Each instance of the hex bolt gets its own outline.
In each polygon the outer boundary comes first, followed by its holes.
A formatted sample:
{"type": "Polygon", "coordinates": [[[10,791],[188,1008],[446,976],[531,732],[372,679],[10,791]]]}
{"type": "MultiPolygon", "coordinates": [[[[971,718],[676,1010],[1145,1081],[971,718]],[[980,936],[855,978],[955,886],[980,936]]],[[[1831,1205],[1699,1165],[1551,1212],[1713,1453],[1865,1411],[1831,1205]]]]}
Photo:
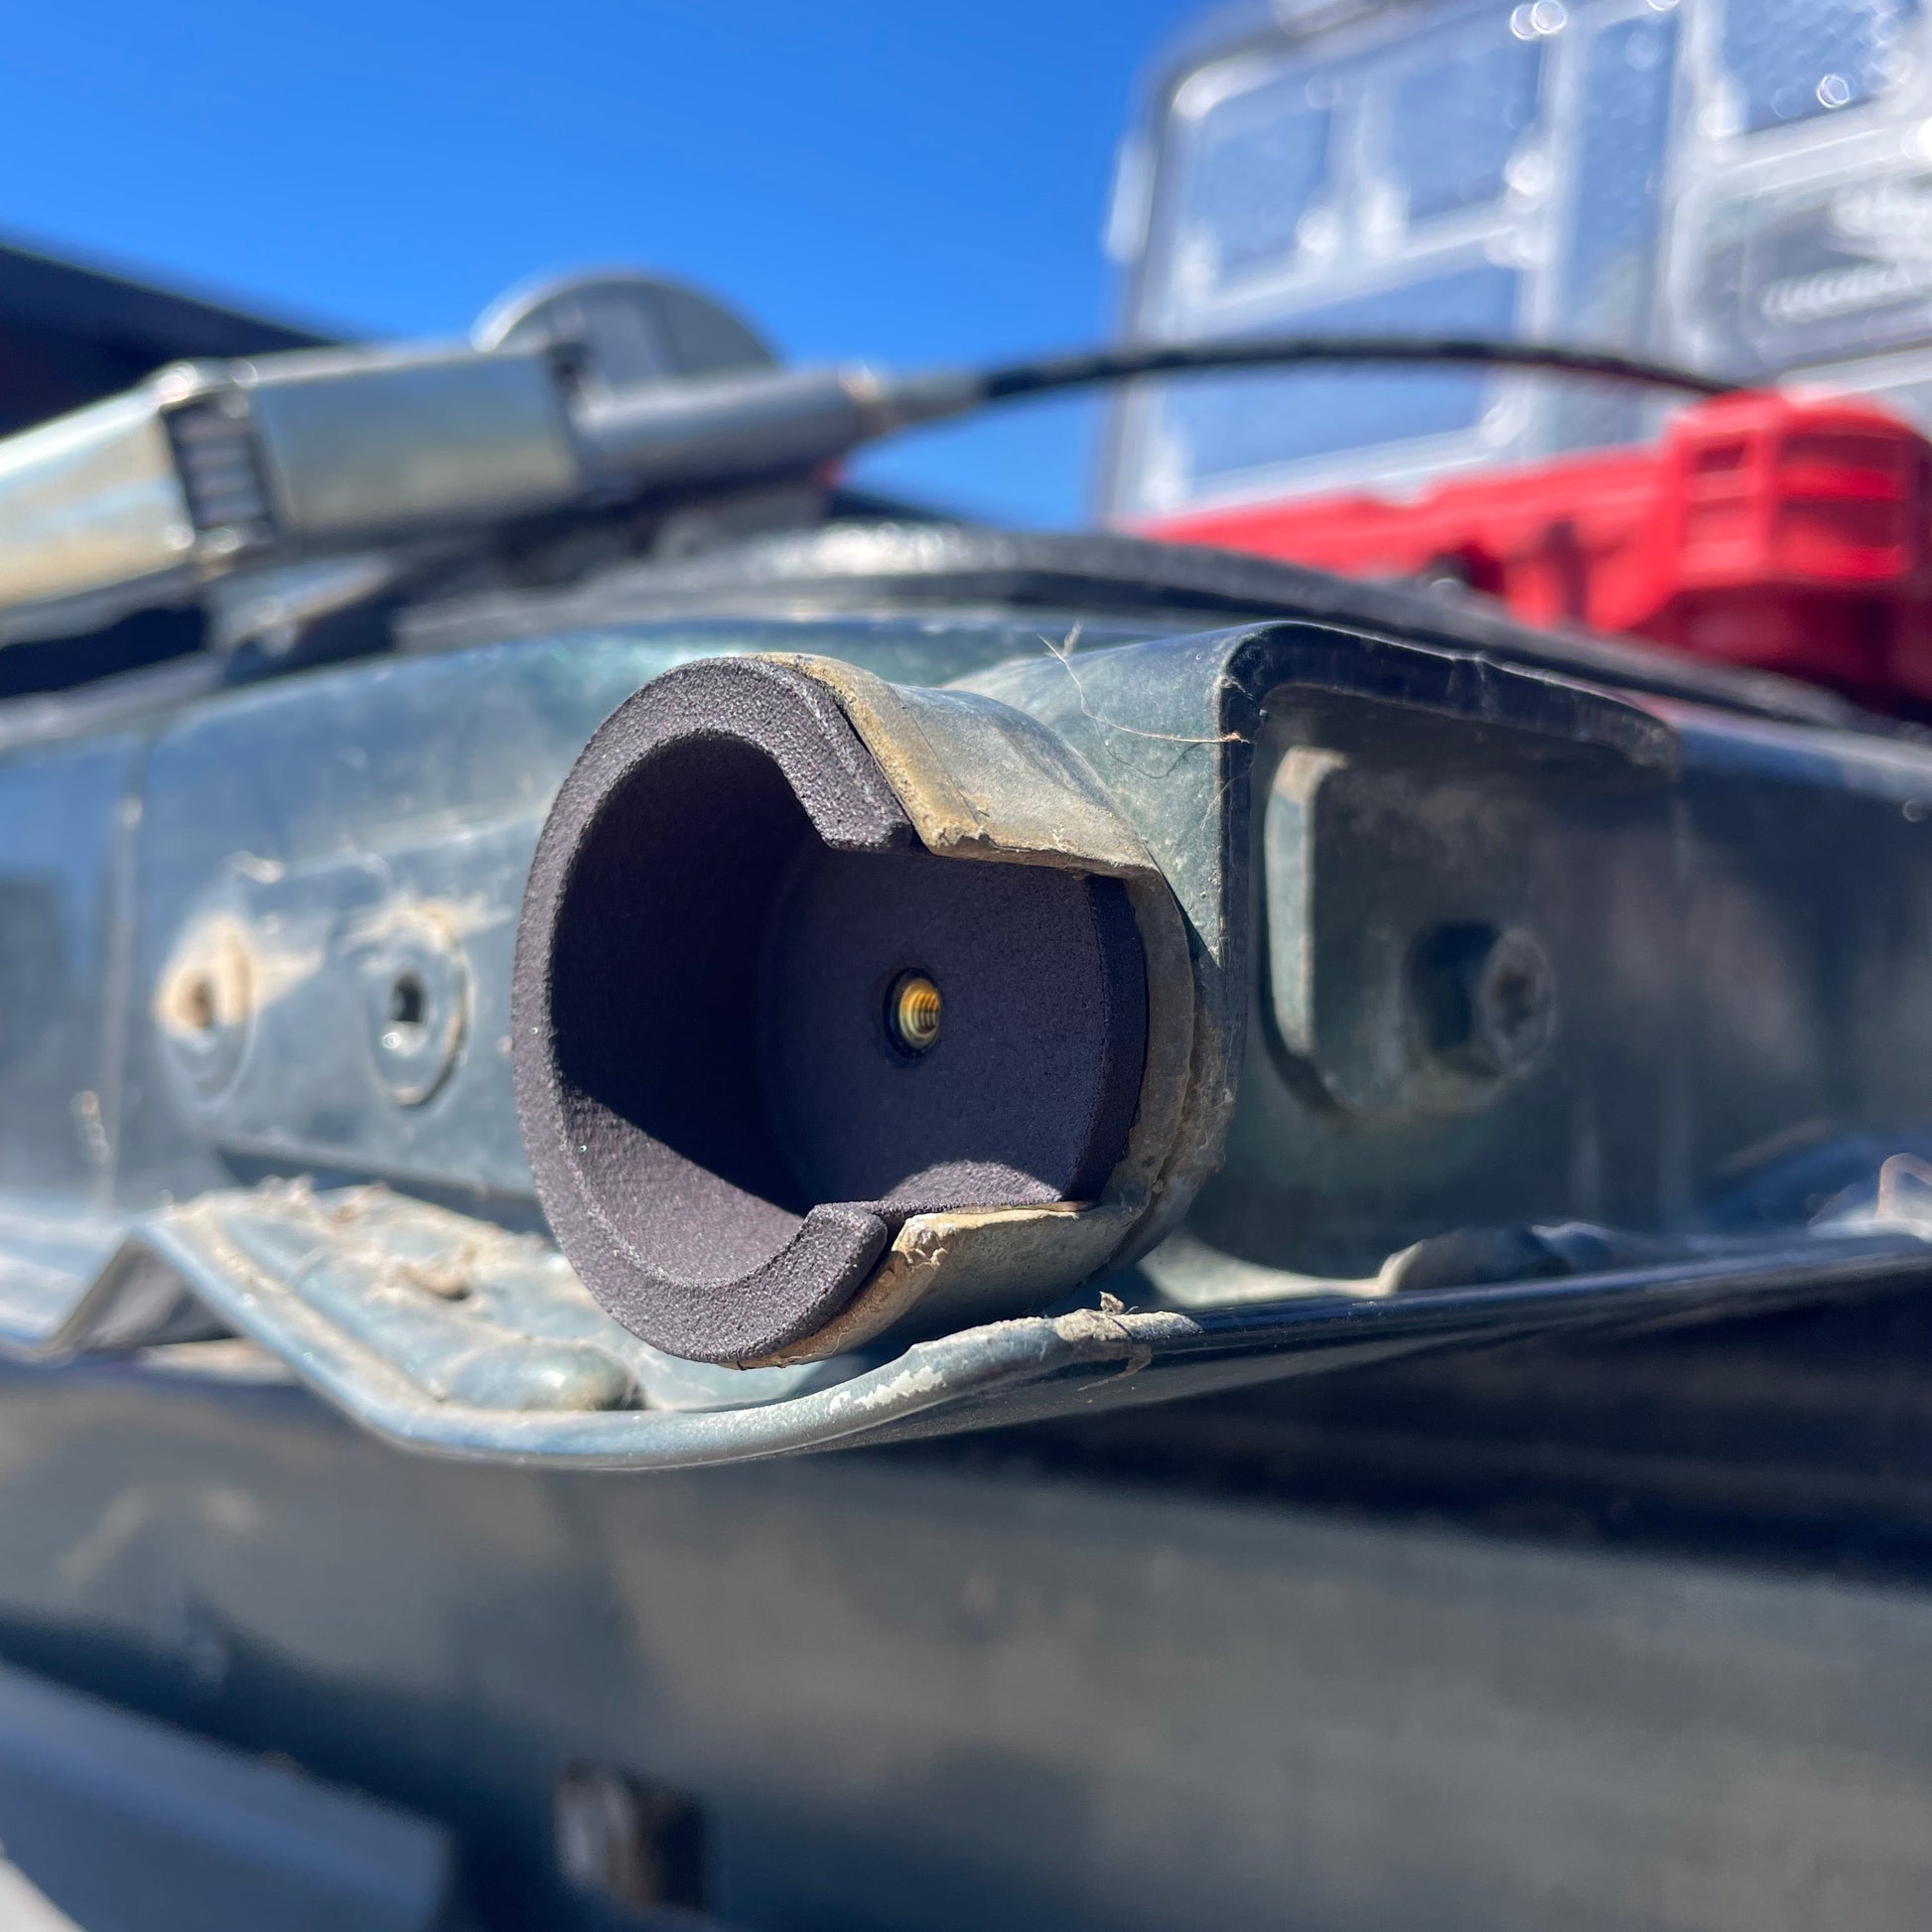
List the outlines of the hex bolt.
{"type": "Polygon", "coordinates": [[[1521,1077],[1540,1060],[1556,1028],[1557,1002],[1554,970],[1543,946],[1528,929],[1471,923],[1441,926],[1425,936],[1415,955],[1414,992],[1425,1042],[1441,1061],[1487,1080],[1521,1077]]]}

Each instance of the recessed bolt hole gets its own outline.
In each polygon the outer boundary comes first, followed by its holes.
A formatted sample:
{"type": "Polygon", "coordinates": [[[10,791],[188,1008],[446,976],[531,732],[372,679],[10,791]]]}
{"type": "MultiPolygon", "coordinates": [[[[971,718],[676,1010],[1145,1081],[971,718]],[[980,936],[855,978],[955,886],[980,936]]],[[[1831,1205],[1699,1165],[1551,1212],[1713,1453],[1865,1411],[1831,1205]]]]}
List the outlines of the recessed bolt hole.
{"type": "Polygon", "coordinates": [[[401,925],[360,961],[365,1022],[376,1080],[398,1106],[419,1106],[438,1090],[456,1064],[465,1029],[467,1000],[461,953],[427,918],[419,924],[401,925]]]}
{"type": "Polygon", "coordinates": [[[1499,1033],[1506,1037],[1518,1037],[1539,1016],[1541,1003],[1537,981],[1530,975],[1517,969],[1497,976],[1491,987],[1494,1023],[1499,1033]]]}
{"type": "Polygon", "coordinates": [[[252,1001],[252,968],[248,941],[237,923],[215,918],[193,929],[157,988],[153,1017],[176,1069],[204,1096],[211,1096],[227,1084],[238,1069],[248,1037],[252,1001]]]}
{"type": "Polygon", "coordinates": [[[707,1822],[694,1797],[611,1766],[580,1764],[567,1767],[556,1785],[554,1814],[557,1861],[563,1878],[578,1889],[637,1910],[670,1906],[701,1910],[706,1906],[707,1822]]]}
{"type": "Polygon", "coordinates": [[[887,1002],[887,1030],[894,1045],[903,1053],[917,1057],[931,1048],[939,1034],[943,1003],[939,990],[929,976],[920,971],[906,971],[895,981],[887,1002]]]}
{"type": "Polygon", "coordinates": [[[390,1023],[400,1027],[419,1027],[423,1024],[427,1002],[426,990],[421,979],[412,972],[397,976],[390,990],[388,1012],[390,1023]]]}
{"type": "Polygon", "coordinates": [[[397,975],[389,987],[386,1004],[386,1026],[381,1036],[381,1046],[388,1052],[396,1054],[415,1054],[425,1039],[428,1005],[428,994],[423,980],[412,971],[397,975]]]}
{"type": "Polygon", "coordinates": [[[191,1030],[199,1034],[207,1034],[216,1026],[216,994],[210,975],[200,974],[195,976],[181,989],[180,1002],[182,1016],[191,1030]]]}

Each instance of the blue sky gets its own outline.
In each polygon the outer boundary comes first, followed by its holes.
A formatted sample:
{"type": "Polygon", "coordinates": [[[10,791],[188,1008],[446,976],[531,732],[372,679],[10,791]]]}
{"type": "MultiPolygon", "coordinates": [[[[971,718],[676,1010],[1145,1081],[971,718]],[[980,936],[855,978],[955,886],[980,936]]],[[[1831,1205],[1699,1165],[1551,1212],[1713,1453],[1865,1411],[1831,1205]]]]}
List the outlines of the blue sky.
{"type": "MultiPolygon", "coordinates": [[[[1115,145],[1151,58],[1200,8],[1186,0],[989,0],[812,7],[769,0],[335,0],[322,7],[235,0],[10,7],[0,69],[0,224],[13,236],[363,334],[459,334],[495,293],[538,269],[634,262],[694,281],[736,303],[794,358],[865,357],[903,364],[1077,345],[1109,328],[1115,289],[1098,244],[1115,145]]],[[[1087,497],[1092,406],[1068,401],[917,438],[872,460],[871,480],[962,507],[1036,522],[1078,521],[1087,497]]]]}

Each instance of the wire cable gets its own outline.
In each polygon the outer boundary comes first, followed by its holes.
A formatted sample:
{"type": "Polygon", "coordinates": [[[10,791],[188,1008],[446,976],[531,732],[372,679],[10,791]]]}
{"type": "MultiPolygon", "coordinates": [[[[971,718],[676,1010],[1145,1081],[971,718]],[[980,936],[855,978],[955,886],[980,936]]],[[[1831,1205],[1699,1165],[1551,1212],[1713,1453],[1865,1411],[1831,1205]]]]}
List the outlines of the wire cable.
{"type": "Polygon", "coordinates": [[[1473,338],[1301,335],[1284,337],[1254,337],[1165,345],[1135,345],[1014,363],[983,370],[978,377],[982,397],[988,402],[1155,376],[1222,370],[1257,369],[1314,362],[1459,365],[1524,368],[1668,389],[1710,398],[1738,392],[1743,385],[1680,367],[1585,347],[1473,338]]]}

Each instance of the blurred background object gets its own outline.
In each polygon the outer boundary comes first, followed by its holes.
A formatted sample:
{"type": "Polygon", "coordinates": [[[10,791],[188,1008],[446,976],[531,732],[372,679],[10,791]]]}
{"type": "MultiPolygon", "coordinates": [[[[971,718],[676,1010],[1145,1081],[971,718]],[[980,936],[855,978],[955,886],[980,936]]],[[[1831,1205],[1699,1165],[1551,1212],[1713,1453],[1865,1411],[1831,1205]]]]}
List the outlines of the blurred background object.
{"type": "MultiPolygon", "coordinates": [[[[999,0],[972,9],[869,6],[802,10],[770,0],[720,6],[564,0],[543,12],[486,3],[463,9],[459,32],[438,0],[348,0],[320,14],[237,0],[161,8],[114,0],[92,12],[29,8],[10,21],[0,93],[0,231],[36,244],[353,338],[457,337],[498,292],[541,269],[600,262],[646,263],[714,292],[765,329],[788,360],[865,359],[903,364],[978,358],[1105,334],[1112,312],[1111,273],[1097,244],[1124,107],[1157,48],[1197,10],[1188,0],[1087,0],[1045,8],[999,0]]],[[[1082,398],[932,436],[866,466],[872,483],[1009,521],[1074,523],[1090,503],[1094,402],[1082,398]]]]}

